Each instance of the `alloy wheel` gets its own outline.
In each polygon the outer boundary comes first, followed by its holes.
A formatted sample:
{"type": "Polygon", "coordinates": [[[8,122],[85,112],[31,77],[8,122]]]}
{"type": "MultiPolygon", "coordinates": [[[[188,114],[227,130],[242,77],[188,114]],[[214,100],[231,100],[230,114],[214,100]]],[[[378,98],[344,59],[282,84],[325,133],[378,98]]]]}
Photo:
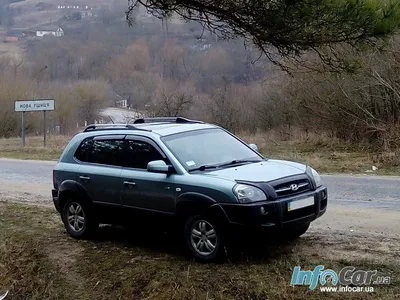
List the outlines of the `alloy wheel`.
{"type": "Polygon", "coordinates": [[[217,246],[218,240],[215,228],[208,222],[204,220],[198,220],[193,224],[190,237],[192,246],[197,253],[203,256],[207,256],[214,252],[217,246]]]}
{"type": "Polygon", "coordinates": [[[82,231],[83,229],[84,231],[85,223],[85,214],[82,207],[79,203],[73,202],[68,206],[67,211],[67,219],[68,225],[70,229],[77,233],[82,231]]]}

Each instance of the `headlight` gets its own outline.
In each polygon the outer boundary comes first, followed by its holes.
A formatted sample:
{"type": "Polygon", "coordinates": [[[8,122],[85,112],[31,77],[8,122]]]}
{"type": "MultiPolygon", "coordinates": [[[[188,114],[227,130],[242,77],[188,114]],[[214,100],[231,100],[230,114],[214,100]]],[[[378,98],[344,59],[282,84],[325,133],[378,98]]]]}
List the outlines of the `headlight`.
{"type": "Polygon", "coordinates": [[[312,168],[311,167],[311,171],[315,182],[317,188],[321,186],[322,184],[322,180],[320,176],[317,171],[312,168]]]}
{"type": "Polygon", "coordinates": [[[254,202],[267,200],[267,197],[264,192],[260,189],[256,187],[248,185],[242,184],[237,184],[234,188],[233,190],[239,202],[244,203],[250,203],[254,202]]]}

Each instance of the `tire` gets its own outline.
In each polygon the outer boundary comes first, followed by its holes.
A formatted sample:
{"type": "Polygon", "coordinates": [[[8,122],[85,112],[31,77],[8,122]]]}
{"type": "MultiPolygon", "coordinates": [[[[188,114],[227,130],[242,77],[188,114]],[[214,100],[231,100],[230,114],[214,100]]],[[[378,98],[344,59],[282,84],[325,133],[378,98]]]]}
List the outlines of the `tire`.
{"type": "Polygon", "coordinates": [[[306,224],[301,224],[291,228],[287,228],[281,231],[280,235],[283,240],[291,241],[294,240],[298,239],[301,236],[306,233],[310,226],[310,223],[304,223],[306,224]]]}
{"type": "Polygon", "coordinates": [[[61,215],[63,223],[68,234],[74,238],[79,239],[85,239],[93,236],[99,225],[99,224],[95,219],[92,211],[90,205],[82,200],[68,199],[65,203],[63,207],[61,215]]]}
{"type": "Polygon", "coordinates": [[[221,254],[224,248],[224,239],[221,226],[216,222],[210,218],[199,215],[195,215],[188,218],[185,223],[184,230],[184,237],[186,246],[195,259],[201,262],[208,262],[216,260],[221,254]]]}

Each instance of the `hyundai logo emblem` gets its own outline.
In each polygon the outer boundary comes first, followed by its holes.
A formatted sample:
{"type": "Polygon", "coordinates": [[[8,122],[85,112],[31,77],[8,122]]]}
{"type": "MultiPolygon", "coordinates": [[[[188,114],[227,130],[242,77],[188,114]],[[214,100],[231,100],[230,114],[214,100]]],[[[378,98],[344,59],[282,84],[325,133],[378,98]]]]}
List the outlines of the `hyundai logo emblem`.
{"type": "Polygon", "coordinates": [[[292,184],[290,187],[291,190],[293,191],[297,191],[299,188],[297,184],[292,184]]]}

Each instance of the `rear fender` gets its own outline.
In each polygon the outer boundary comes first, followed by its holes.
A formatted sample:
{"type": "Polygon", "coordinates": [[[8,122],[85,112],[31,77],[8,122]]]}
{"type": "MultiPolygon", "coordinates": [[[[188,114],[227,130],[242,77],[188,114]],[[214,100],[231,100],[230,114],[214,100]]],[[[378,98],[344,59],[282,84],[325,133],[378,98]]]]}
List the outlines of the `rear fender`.
{"type": "Polygon", "coordinates": [[[91,199],[90,199],[86,190],[81,184],[73,180],[66,180],[61,183],[61,184],[59,188],[59,195],[60,209],[62,210],[67,200],[72,198],[73,199],[84,201],[91,203],[91,199]]]}

